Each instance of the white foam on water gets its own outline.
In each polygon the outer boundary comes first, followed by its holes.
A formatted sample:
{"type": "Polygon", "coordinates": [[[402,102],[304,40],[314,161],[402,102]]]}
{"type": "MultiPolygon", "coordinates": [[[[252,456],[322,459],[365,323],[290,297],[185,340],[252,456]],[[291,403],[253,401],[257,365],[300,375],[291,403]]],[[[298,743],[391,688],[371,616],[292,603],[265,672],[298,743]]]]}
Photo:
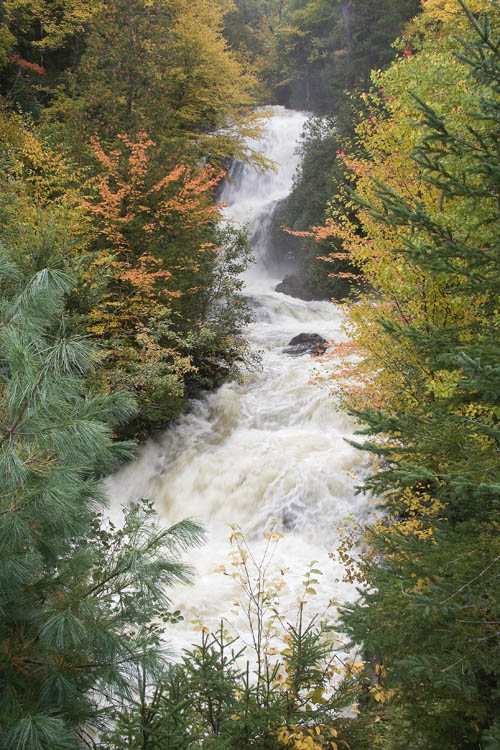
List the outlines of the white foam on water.
{"type": "MultiPolygon", "coordinates": [[[[295,150],[307,115],[275,106],[268,121],[266,136],[258,149],[277,164],[277,171],[262,172],[240,164],[233,181],[225,186],[220,199],[228,204],[224,214],[228,220],[250,225],[257,262],[247,276],[246,294],[257,302],[257,320],[248,331],[252,347],[260,352],[261,367],[247,373],[241,382],[228,383],[193,404],[191,411],[159,439],[142,446],[136,459],[107,480],[112,510],[144,496],[154,500],[164,523],[173,523],[189,516],[203,522],[209,537],[203,548],[187,555],[196,572],[193,586],[176,588],[172,593],[172,607],[182,611],[185,621],[172,627],[168,637],[178,651],[197,640],[189,624],[196,618],[214,629],[222,617],[229,616],[235,600],[241,593],[233,578],[214,571],[222,564],[230,567],[229,524],[239,524],[258,560],[265,550],[264,532],[276,523],[285,537],[278,542],[270,571],[290,568],[282,599],[282,613],[293,620],[306,568],[313,559],[324,574],[311,610],[321,612],[332,598],[344,601],[355,597],[354,587],[342,581],[342,566],[328,555],[337,545],[337,530],[349,515],[363,523],[372,511],[368,497],[356,494],[354,474],[366,472],[368,457],[345,442],[354,435],[355,424],[335,406],[325,389],[310,383],[319,364],[307,354],[296,358],[282,352],[292,337],[303,332],[319,334],[328,340],[343,340],[341,310],[328,302],[307,302],[272,291],[276,283],[265,270],[266,223],[275,202],[289,194],[298,160],[295,150]]],[[[244,622],[238,619],[238,627],[244,630],[244,622]]]]}

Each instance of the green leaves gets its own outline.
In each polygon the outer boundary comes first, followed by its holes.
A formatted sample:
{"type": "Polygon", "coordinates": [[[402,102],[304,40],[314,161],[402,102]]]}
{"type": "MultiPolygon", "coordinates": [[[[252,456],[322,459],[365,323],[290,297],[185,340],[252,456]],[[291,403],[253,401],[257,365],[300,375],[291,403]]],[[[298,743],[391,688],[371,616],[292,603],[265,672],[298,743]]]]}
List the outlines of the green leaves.
{"type": "Polygon", "coordinates": [[[71,286],[65,273],[41,271],[22,285],[20,273],[9,274],[18,279],[18,288],[6,293],[0,341],[0,366],[2,397],[0,412],[0,745],[7,750],[74,748],[80,745],[79,732],[85,726],[101,726],[113,691],[133,692],[134,685],[126,676],[140,658],[151,674],[163,664],[162,643],[151,623],[156,612],[167,604],[167,586],[189,580],[189,569],[178,559],[181,553],[204,539],[200,526],[188,520],[168,529],[156,527],[151,504],[138,504],[129,511],[120,530],[109,527],[94,513],[105,503],[98,477],[112,469],[118,461],[131,455],[132,446],[112,442],[110,432],[114,421],[129,419],[134,409],[130,398],[118,392],[111,396],[89,393],[80,376],[88,373],[96,359],[82,336],[62,336],[60,323],[65,291],[71,286]]]}
{"type": "Polygon", "coordinates": [[[360,129],[369,156],[358,185],[363,191],[361,222],[376,251],[364,254],[362,262],[372,270],[383,304],[361,295],[360,302],[372,325],[358,319],[356,333],[379,369],[374,380],[386,384],[383,409],[359,408],[352,398],[353,413],[369,426],[361,431],[375,436],[360,447],[382,457],[381,463],[364,484],[383,500],[388,516],[365,532],[373,563],[365,567],[366,587],[359,604],[345,608],[344,619],[350,636],[382,661],[385,671],[381,685],[394,692],[384,712],[394,727],[374,733],[391,750],[410,742],[416,747],[481,748],[486,737],[495,737],[500,694],[499,605],[500,591],[498,413],[500,343],[497,308],[500,276],[498,231],[500,182],[498,82],[500,78],[500,46],[490,30],[500,22],[496,5],[492,26],[467,13],[471,26],[463,48],[476,53],[454,57],[452,52],[439,52],[444,78],[453,76],[454,86],[467,91],[467,109],[451,90],[438,101],[429,102],[428,52],[435,44],[431,34],[408,68],[404,59],[385,75],[388,118],[377,128],[360,129]],[[396,168],[405,164],[405,153],[390,136],[408,137],[406,174],[396,168]],[[408,104],[405,96],[411,81],[418,92],[408,104]],[[394,147],[388,164],[389,142],[394,147]]]}

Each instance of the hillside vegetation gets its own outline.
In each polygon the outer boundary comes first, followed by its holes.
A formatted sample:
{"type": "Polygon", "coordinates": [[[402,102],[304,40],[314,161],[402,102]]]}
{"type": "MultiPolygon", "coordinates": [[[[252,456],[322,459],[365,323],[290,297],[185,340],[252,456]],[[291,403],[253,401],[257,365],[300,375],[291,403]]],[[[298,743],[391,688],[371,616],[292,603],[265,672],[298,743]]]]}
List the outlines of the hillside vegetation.
{"type": "Polygon", "coordinates": [[[494,750],[500,747],[500,366],[500,246],[500,8],[495,0],[382,0],[255,0],[5,0],[0,7],[0,373],[0,750],[191,750],[374,750],[494,750]],[[241,530],[232,529],[232,563],[222,571],[240,585],[253,648],[230,636],[224,622],[214,634],[199,623],[200,641],[174,666],[164,648],[170,626],[183,618],[169,606],[168,588],[193,576],[184,553],[194,559],[205,532],[190,519],[166,529],[147,500],[130,507],[119,528],[104,517],[103,476],[133,455],[135,444],[180,416],[194,395],[235,376],[247,357],[244,329],[251,317],[243,298],[241,274],[251,261],[246,235],[222,224],[216,190],[234,158],[265,167],[246,139],[260,133],[259,104],[279,103],[312,111],[300,147],[302,159],[291,197],[276,210],[274,231],[283,257],[291,253],[308,296],[345,298],[347,343],[338,344],[317,364],[335,399],[360,425],[358,447],[374,459],[361,491],[371,492],[379,510],[372,524],[347,528],[338,550],[347,580],[359,584],[359,600],[341,610],[340,621],[304,615],[322,571],[310,565],[293,622],[279,608],[284,575],[269,580],[267,562],[282,534],[270,531],[263,560],[256,560],[241,530]],[[342,637],[363,657],[355,662],[338,656],[342,637]]]}

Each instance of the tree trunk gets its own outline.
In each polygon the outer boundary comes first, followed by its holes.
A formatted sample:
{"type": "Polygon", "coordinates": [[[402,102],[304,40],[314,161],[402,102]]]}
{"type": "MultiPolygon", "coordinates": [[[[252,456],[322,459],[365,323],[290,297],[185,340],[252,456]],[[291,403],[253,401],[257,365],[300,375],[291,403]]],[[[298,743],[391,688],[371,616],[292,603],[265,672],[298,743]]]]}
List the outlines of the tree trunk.
{"type": "Polygon", "coordinates": [[[351,0],[342,0],[341,4],[342,12],[342,18],[344,33],[344,47],[348,50],[350,49],[352,40],[351,19],[351,0]]]}

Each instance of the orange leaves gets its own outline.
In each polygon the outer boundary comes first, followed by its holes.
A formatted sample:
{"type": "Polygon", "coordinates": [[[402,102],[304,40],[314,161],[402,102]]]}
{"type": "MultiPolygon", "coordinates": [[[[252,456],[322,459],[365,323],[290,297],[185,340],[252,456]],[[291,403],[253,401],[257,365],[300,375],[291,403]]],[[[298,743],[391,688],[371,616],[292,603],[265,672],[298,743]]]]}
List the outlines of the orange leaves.
{"type": "MultiPolygon", "coordinates": [[[[292,236],[313,238],[317,242],[328,239],[334,238],[343,240],[346,239],[347,231],[350,226],[345,220],[345,217],[338,217],[338,221],[334,221],[333,218],[328,218],[324,225],[316,226],[312,226],[309,231],[294,231],[282,224],[281,229],[292,236]]],[[[329,258],[320,258],[327,261],[331,258],[335,258],[343,260],[348,260],[349,253],[347,249],[339,253],[332,253],[329,258]]]]}
{"type": "Polygon", "coordinates": [[[290,235],[298,237],[313,237],[314,235],[312,231],[296,231],[292,230],[284,225],[280,225],[282,226],[280,228],[290,235]]]}
{"type": "MultiPolygon", "coordinates": [[[[349,171],[357,177],[368,177],[372,172],[372,168],[369,162],[363,161],[354,157],[354,156],[345,154],[343,151],[338,151],[337,154],[338,158],[342,161],[349,171]]],[[[375,126],[376,122],[373,118],[369,118],[366,124],[367,125],[375,126]]]]}
{"type": "Polygon", "coordinates": [[[130,180],[132,184],[143,180],[148,170],[148,161],[147,150],[156,145],[154,141],[149,138],[145,132],[139,132],[137,136],[138,142],[131,141],[126,134],[119,134],[118,137],[123,143],[130,153],[128,161],[128,169],[130,180]]]}
{"type": "Polygon", "coordinates": [[[316,241],[320,241],[327,238],[337,236],[337,230],[332,221],[327,221],[324,226],[313,226],[311,229],[314,237],[316,241]]]}
{"type": "MultiPolygon", "coordinates": [[[[161,268],[162,264],[161,260],[157,259],[146,253],[139,257],[137,267],[132,267],[130,263],[118,264],[121,269],[118,278],[123,281],[127,281],[134,287],[142,291],[146,296],[150,297],[155,296],[155,287],[158,280],[166,281],[172,276],[171,272],[161,268]],[[151,269],[155,267],[159,269],[155,271],[151,269]]],[[[179,296],[181,292],[170,292],[165,289],[161,290],[171,296],[179,296]]]]}
{"type": "Polygon", "coordinates": [[[179,165],[164,177],[157,184],[153,186],[153,191],[159,191],[171,182],[179,179],[183,173],[186,168],[182,165],[179,165]]]}
{"type": "Polygon", "coordinates": [[[102,222],[102,232],[114,246],[122,250],[132,250],[140,236],[140,244],[150,245],[153,233],[177,230],[205,224],[213,219],[219,208],[211,199],[213,189],[223,176],[223,172],[208,165],[195,169],[186,165],[177,165],[159,179],[155,180],[157,160],[153,151],[156,145],[145,132],[139,132],[134,142],[125,133],[118,136],[123,147],[106,153],[97,137],[91,138],[91,149],[103,171],[97,180],[98,201],[89,208],[102,222]]]}
{"type": "MultiPolygon", "coordinates": [[[[181,220],[184,227],[206,223],[218,213],[219,206],[212,203],[211,198],[212,191],[225,174],[221,171],[216,171],[211,166],[207,166],[198,174],[193,174],[193,170],[186,166],[179,166],[158,185],[153,189],[160,189],[167,184],[166,180],[172,176],[170,182],[176,180],[179,184],[176,192],[170,199],[159,202],[159,207],[164,217],[173,215],[177,221],[181,220]]],[[[163,226],[169,226],[170,224],[163,219],[163,226]]]]}
{"type": "Polygon", "coordinates": [[[194,371],[185,331],[189,329],[191,319],[202,312],[208,270],[217,250],[216,243],[210,242],[212,225],[218,218],[219,207],[213,203],[213,189],[223,174],[209,165],[199,166],[175,164],[165,170],[165,157],[147,133],[140,131],[134,139],[125,134],[119,136],[114,149],[105,149],[98,137],[91,140],[91,149],[101,171],[94,181],[94,200],[85,204],[95,218],[100,231],[96,243],[96,256],[88,271],[89,289],[96,300],[88,316],[91,323],[87,330],[105,340],[107,349],[104,359],[104,376],[111,387],[126,387],[138,394],[153,420],[160,420],[169,414],[178,413],[184,389],[183,378],[194,371]]]}
{"type": "Polygon", "coordinates": [[[294,231],[284,225],[281,225],[281,229],[292,236],[313,238],[317,241],[319,241],[335,235],[335,229],[331,221],[327,221],[324,226],[314,226],[308,231],[294,231]]]}
{"type": "Polygon", "coordinates": [[[361,278],[361,274],[354,273],[348,272],[342,272],[338,271],[340,272],[333,272],[329,275],[333,277],[346,279],[350,279],[357,280],[361,278]]]}
{"type": "Polygon", "coordinates": [[[46,71],[44,67],[35,63],[30,62],[22,58],[18,54],[11,56],[11,61],[17,64],[20,68],[43,75],[45,75],[46,71]]]}

